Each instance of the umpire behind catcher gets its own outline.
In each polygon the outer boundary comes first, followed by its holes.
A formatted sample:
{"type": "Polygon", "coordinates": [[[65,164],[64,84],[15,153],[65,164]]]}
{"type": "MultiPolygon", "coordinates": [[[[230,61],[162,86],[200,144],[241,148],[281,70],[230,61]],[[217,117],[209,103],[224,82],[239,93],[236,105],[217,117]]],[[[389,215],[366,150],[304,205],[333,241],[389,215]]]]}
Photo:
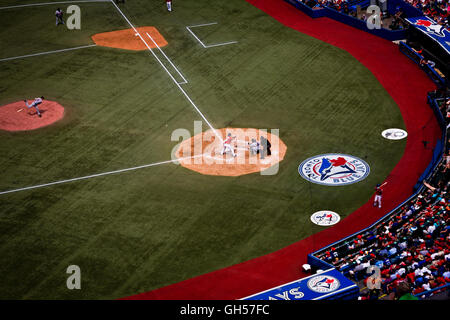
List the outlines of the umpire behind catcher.
{"type": "Polygon", "coordinates": [[[271,144],[269,140],[262,136],[260,138],[261,151],[260,154],[260,159],[264,159],[266,155],[267,156],[270,156],[271,154],[271,144]]]}

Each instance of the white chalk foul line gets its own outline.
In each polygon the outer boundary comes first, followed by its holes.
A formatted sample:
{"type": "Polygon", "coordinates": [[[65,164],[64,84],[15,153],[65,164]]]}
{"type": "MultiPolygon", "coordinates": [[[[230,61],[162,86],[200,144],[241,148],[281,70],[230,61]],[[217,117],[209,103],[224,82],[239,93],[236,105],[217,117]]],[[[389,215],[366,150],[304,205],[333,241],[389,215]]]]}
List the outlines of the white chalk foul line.
{"type": "Polygon", "coordinates": [[[208,23],[190,26],[186,26],[186,28],[197,41],[205,48],[209,48],[221,46],[238,43],[237,41],[233,41],[221,43],[214,44],[208,45],[204,44],[196,35],[190,28],[208,26],[218,24],[217,22],[211,22],[213,23],[208,23]]]}
{"type": "Polygon", "coordinates": [[[115,7],[123,18],[124,18],[134,31],[136,35],[140,38],[149,51],[155,58],[166,72],[175,84],[194,108],[197,112],[208,125],[214,133],[216,137],[218,137],[220,141],[224,142],[222,138],[215,129],[210,123],[185,91],[169,71],[166,67],[156,55],[145,40],[130,21],[124,14],[120,9],[114,2],[113,0],[109,0],[115,7]]]}
{"type": "Polygon", "coordinates": [[[105,2],[109,2],[109,0],[81,0],[77,1],[69,1],[51,2],[41,3],[27,4],[10,6],[0,7],[0,10],[6,9],[21,8],[27,7],[42,6],[60,4],[80,3],[86,3],[105,2]]]}
{"type": "Polygon", "coordinates": [[[206,48],[209,48],[221,46],[232,44],[235,44],[239,42],[235,41],[231,41],[229,42],[220,43],[209,45],[207,45],[206,48]]]}
{"type": "Polygon", "coordinates": [[[190,28],[198,27],[207,26],[218,24],[217,22],[213,22],[211,23],[200,24],[196,25],[188,26],[190,28]]]}
{"type": "Polygon", "coordinates": [[[0,59],[0,62],[8,61],[12,60],[25,58],[43,55],[51,54],[69,51],[87,48],[94,47],[96,46],[96,44],[92,44],[90,45],[82,46],[70,48],[63,49],[51,51],[44,52],[26,55],[18,56],[14,57],[4,58],[0,59]]]}
{"type": "Polygon", "coordinates": [[[148,164],[135,167],[128,168],[112,171],[101,173],[85,176],[69,179],[63,180],[42,184],[21,188],[0,192],[0,196],[1,195],[35,189],[40,188],[72,182],[94,178],[104,176],[115,174],[147,168],[165,164],[174,163],[184,160],[191,159],[203,156],[198,154],[197,156],[193,156],[181,158],[177,159],[148,164]]]}
{"type": "Polygon", "coordinates": [[[186,27],[186,28],[194,37],[204,48],[206,48],[205,44],[201,41],[189,27],[186,27]]]}
{"type": "Polygon", "coordinates": [[[181,73],[178,69],[167,56],[164,52],[154,40],[150,35],[150,34],[146,32],[147,35],[151,40],[154,44],[164,56],[166,59],[170,64],[173,67],[183,80],[183,82],[178,82],[178,84],[184,84],[188,83],[188,82],[184,76],[181,73]]]}

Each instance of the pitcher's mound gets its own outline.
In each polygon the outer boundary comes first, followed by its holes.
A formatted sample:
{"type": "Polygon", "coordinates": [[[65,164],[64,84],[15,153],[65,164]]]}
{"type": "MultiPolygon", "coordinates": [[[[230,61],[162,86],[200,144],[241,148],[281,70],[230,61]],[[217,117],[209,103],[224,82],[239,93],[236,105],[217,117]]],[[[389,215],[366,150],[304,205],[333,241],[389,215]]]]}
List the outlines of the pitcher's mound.
{"type": "MultiPolygon", "coordinates": [[[[20,131],[33,130],[53,124],[63,118],[64,114],[64,108],[59,103],[52,101],[44,100],[38,107],[42,117],[39,117],[34,108],[27,109],[24,101],[16,102],[2,106],[0,106],[0,130],[13,131],[20,131]]],[[[31,104],[33,100],[28,100],[28,103],[31,104]]]]}
{"type": "MultiPolygon", "coordinates": [[[[122,30],[114,31],[109,32],[101,33],[91,36],[92,40],[99,46],[138,51],[142,50],[146,50],[147,48],[143,41],[135,33],[134,29],[126,29],[122,30]]],[[[155,27],[141,27],[136,29],[145,41],[149,46],[151,48],[156,48],[155,42],[159,47],[163,47],[168,44],[164,37],[161,35],[155,27]],[[152,38],[154,42],[150,39],[152,38]]]]}
{"type": "Polygon", "coordinates": [[[287,147],[277,135],[261,130],[250,128],[223,128],[221,129],[211,130],[198,134],[191,138],[183,141],[179,146],[175,154],[179,162],[182,166],[205,175],[234,176],[238,176],[258,172],[266,172],[262,174],[269,174],[277,172],[276,165],[283,160],[286,153],[287,147]],[[271,155],[266,155],[261,159],[261,150],[257,153],[252,153],[250,145],[253,139],[261,143],[261,136],[269,140],[271,147],[271,155]],[[223,154],[224,148],[221,140],[225,140],[229,133],[231,133],[232,137],[236,137],[231,144],[236,157],[229,151],[223,154]]]}

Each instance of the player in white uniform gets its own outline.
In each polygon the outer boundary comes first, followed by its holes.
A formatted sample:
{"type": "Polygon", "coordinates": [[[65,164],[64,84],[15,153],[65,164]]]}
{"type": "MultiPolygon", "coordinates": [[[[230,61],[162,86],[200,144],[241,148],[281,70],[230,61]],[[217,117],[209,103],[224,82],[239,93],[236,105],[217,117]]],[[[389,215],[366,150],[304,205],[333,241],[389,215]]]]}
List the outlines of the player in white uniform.
{"type": "Polygon", "coordinates": [[[228,135],[226,139],[223,143],[223,149],[222,154],[224,154],[228,151],[230,151],[234,158],[235,157],[237,156],[232,145],[231,146],[232,141],[237,137],[232,137],[230,132],[228,135]]]}
{"type": "Polygon", "coordinates": [[[172,10],[172,0],[166,0],[167,8],[170,13],[172,10]]]}
{"type": "Polygon", "coordinates": [[[35,98],[34,101],[30,104],[29,105],[27,100],[24,100],[28,109],[32,107],[34,107],[39,117],[43,117],[42,116],[38,108],[38,105],[42,103],[44,99],[43,95],[42,97],[38,98],[35,98]]]}
{"type": "Polygon", "coordinates": [[[383,191],[382,187],[388,183],[386,182],[385,181],[382,185],[378,184],[377,185],[375,189],[375,196],[373,205],[374,207],[378,206],[378,208],[381,208],[382,197],[383,191]]]}

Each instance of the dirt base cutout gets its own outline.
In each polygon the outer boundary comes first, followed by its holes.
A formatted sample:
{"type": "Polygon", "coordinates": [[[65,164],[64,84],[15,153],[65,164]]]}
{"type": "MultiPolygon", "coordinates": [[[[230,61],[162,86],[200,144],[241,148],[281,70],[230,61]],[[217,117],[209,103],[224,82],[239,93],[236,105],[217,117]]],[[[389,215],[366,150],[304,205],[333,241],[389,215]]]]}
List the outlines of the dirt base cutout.
{"type": "Polygon", "coordinates": [[[274,174],[278,171],[278,163],[283,160],[287,150],[286,146],[278,136],[264,130],[249,128],[221,128],[223,129],[210,130],[198,134],[191,138],[181,142],[175,154],[179,162],[182,166],[205,175],[228,176],[239,176],[252,173],[260,172],[267,175],[274,174]],[[251,152],[250,147],[253,138],[259,143],[261,136],[269,140],[271,147],[271,155],[268,155],[261,159],[261,151],[256,154],[251,152]],[[236,156],[234,157],[230,150],[224,153],[224,145],[223,143],[230,132],[234,138],[231,145],[236,156]]]}
{"type": "MultiPolygon", "coordinates": [[[[139,36],[136,35],[134,29],[125,29],[122,30],[100,33],[91,36],[92,40],[96,43],[97,46],[101,46],[121,49],[138,51],[148,49],[144,43],[139,36]]],[[[168,44],[164,37],[161,35],[155,27],[139,27],[141,28],[136,28],[139,33],[144,39],[146,41],[150,48],[156,48],[156,46],[147,34],[148,33],[153,39],[159,47],[163,47],[168,44]]]]}
{"type": "MultiPolygon", "coordinates": [[[[38,107],[42,117],[39,117],[34,107],[28,109],[24,101],[16,102],[2,106],[0,106],[0,130],[11,131],[22,131],[33,130],[50,125],[60,120],[64,117],[64,108],[59,103],[52,101],[44,100],[38,107]]],[[[27,101],[30,105],[33,101],[33,99],[27,101]]]]}

